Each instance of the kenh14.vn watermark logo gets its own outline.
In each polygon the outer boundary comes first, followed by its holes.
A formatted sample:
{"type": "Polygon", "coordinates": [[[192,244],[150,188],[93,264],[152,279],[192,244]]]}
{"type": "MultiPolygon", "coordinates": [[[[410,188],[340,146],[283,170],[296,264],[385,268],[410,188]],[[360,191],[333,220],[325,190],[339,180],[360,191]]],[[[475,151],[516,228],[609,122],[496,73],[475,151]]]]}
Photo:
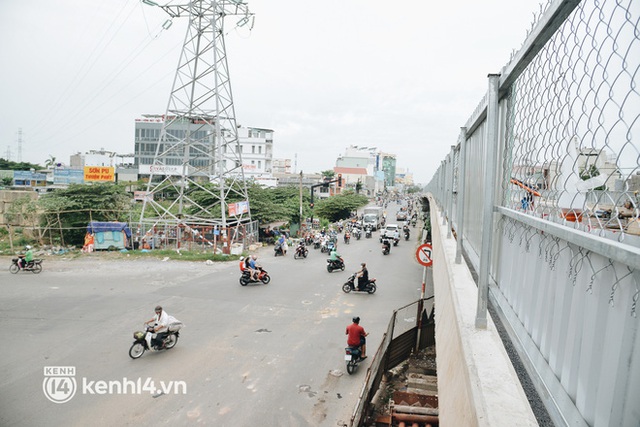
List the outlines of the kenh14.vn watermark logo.
{"type": "MultiPolygon", "coordinates": [[[[125,377],[121,380],[92,380],[82,377],[80,390],[82,394],[97,395],[141,394],[148,393],[152,395],[173,394],[187,394],[187,385],[185,381],[154,381],[151,377],[133,379],[129,379],[125,377]]],[[[52,366],[44,368],[43,392],[50,401],[56,403],[66,403],[74,397],[78,389],[76,378],[76,368],[72,366],[52,366]]]]}

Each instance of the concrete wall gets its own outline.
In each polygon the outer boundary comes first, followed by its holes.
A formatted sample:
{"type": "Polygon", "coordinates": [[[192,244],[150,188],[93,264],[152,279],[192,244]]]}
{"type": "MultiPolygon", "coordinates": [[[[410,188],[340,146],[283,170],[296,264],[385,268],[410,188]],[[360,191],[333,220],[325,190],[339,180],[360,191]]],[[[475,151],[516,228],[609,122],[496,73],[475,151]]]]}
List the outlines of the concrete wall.
{"type": "Polygon", "coordinates": [[[538,426],[537,422],[490,316],[487,329],[475,329],[475,322],[477,299],[477,287],[465,263],[455,264],[456,242],[454,238],[446,238],[447,230],[435,201],[431,199],[431,217],[433,245],[433,271],[435,295],[436,339],[440,421],[442,426],[482,426],[491,427],[538,426]]]}
{"type": "MultiPolygon", "coordinates": [[[[12,204],[18,200],[26,198],[32,200],[36,200],[38,197],[38,192],[31,190],[27,190],[23,191],[19,190],[0,190],[0,226],[6,226],[9,222],[9,214],[11,211],[12,204]]],[[[11,220],[11,225],[18,226],[22,226],[31,225],[25,217],[25,216],[20,213],[13,213],[11,220]]]]}

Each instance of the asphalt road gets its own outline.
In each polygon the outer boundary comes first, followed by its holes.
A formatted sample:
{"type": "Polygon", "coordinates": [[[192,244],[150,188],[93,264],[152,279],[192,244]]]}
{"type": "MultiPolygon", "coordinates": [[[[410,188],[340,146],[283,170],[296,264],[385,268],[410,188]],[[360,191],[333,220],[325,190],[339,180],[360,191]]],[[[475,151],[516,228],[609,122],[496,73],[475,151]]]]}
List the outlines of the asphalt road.
{"type": "Polygon", "coordinates": [[[270,285],[239,286],[238,262],[204,264],[200,263],[150,260],[108,260],[96,253],[79,259],[47,258],[42,275],[8,273],[9,258],[0,259],[7,266],[0,273],[0,426],[59,426],[188,425],[243,426],[333,426],[348,422],[362,386],[370,359],[353,375],[347,375],[344,364],[345,328],[355,314],[369,333],[368,352],[373,357],[394,309],[419,299],[423,268],[414,260],[416,228],[411,240],[393,248],[389,256],[382,256],[377,237],[338,245],[348,267],[344,272],[327,273],[325,255],[311,248],[308,259],[294,261],[291,250],[287,256],[274,258],[271,246],[259,251],[259,261],[272,277],[270,285]],[[152,317],[157,303],[186,324],[174,350],[146,354],[136,361],[128,357],[133,331],[142,329],[142,323],[152,317]],[[351,272],[358,270],[360,262],[367,262],[371,276],[378,279],[377,294],[343,294],[341,287],[351,272]],[[42,387],[59,387],[55,396],[68,396],[67,382],[52,380],[54,372],[45,367],[73,367],[75,371],[57,374],[76,380],[75,395],[66,403],[51,403],[42,387]]]}

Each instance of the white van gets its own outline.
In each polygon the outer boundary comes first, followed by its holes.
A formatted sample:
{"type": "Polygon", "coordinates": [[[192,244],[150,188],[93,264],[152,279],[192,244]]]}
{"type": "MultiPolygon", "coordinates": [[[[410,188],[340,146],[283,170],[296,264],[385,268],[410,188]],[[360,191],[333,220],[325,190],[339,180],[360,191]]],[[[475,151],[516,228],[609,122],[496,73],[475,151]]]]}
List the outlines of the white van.
{"type": "Polygon", "coordinates": [[[382,242],[383,238],[384,237],[393,238],[396,231],[400,232],[399,231],[399,226],[396,224],[387,224],[381,231],[380,238],[380,242],[382,242]]]}

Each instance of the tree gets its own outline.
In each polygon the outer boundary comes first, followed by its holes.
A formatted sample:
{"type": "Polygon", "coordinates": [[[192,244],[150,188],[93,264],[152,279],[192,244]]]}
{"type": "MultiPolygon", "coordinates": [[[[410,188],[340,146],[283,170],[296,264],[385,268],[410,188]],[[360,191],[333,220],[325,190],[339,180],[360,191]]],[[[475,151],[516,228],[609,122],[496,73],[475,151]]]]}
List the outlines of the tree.
{"type": "Polygon", "coordinates": [[[315,210],[317,216],[325,218],[332,222],[349,218],[352,212],[368,204],[368,200],[367,196],[355,194],[352,190],[347,190],[340,194],[326,199],[319,202],[315,210]]]}
{"type": "Polygon", "coordinates": [[[44,165],[47,169],[52,168],[55,166],[56,157],[49,155],[49,159],[46,160],[44,165]]]}
{"type": "Polygon", "coordinates": [[[324,170],[326,171],[322,171],[321,174],[325,180],[331,180],[333,179],[335,175],[335,171],[331,170],[324,170]]]}
{"type": "MultiPolygon", "coordinates": [[[[272,188],[265,188],[255,183],[247,187],[247,189],[252,220],[258,220],[260,224],[266,224],[278,221],[295,222],[299,222],[299,209],[300,203],[299,188],[295,186],[291,186],[272,188]]],[[[189,194],[190,198],[200,206],[209,206],[214,201],[208,192],[198,189],[189,194]]],[[[303,216],[307,216],[309,211],[308,204],[310,197],[308,189],[305,189],[303,193],[303,216]]],[[[228,203],[241,201],[234,199],[227,199],[228,203]]]]}
{"type": "Polygon", "coordinates": [[[360,179],[359,178],[355,186],[355,190],[356,194],[360,194],[361,189],[362,191],[363,185],[360,179]]]}
{"type": "Polygon", "coordinates": [[[0,170],[22,170],[27,171],[33,169],[38,170],[36,169],[41,169],[41,165],[24,162],[14,162],[7,160],[3,158],[0,158],[0,170]]]}
{"type": "MultiPolygon", "coordinates": [[[[581,180],[585,181],[589,179],[600,175],[600,173],[598,169],[595,164],[591,164],[581,170],[579,176],[581,180]]],[[[605,190],[608,188],[604,185],[594,188],[594,190],[605,190]]]]}
{"type": "Polygon", "coordinates": [[[39,200],[40,207],[43,211],[43,220],[45,227],[49,228],[50,235],[55,232],[60,239],[60,243],[65,244],[82,245],[89,221],[129,221],[132,205],[130,195],[126,192],[123,186],[109,183],[91,185],[81,184],[72,184],[66,189],[60,189],[53,192],[44,194],[39,200]]]}

